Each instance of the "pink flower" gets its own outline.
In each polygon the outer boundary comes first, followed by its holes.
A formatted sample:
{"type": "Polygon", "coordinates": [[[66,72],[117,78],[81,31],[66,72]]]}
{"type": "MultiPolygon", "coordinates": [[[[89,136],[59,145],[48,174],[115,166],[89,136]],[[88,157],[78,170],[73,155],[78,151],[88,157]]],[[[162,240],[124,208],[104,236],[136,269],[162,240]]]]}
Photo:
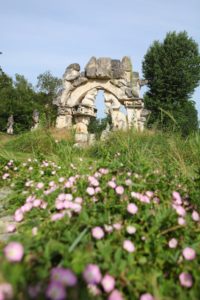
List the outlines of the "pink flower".
{"type": "Polygon", "coordinates": [[[192,213],[192,219],[197,222],[200,220],[200,217],[198,212],[194,210],[192,213]]]}
{"type": "Polygon", "coordinates": [[[189,247],[186,247],[183,251],[182,253],[185,259],[188,260],[194,260],[196,256],[196,254],[195,250],[189,247]]]}
{"type": "Polygon", "coordinates": [[[115,190],[118,195],[122,195],[124,193],[124,189],[123,186],[117,186],[115,189],[115,190]]]}
{"type": "Polygon", "coordinates": [[[103,278],[101,282],[103,288],[106,293],[109,293],[114,289],[115,285],[115,279],[111,276],[108,274],[106,274],[103,278]]]}
{"type": "Polygon", "coordinates": [[[72,201],[73,197],[72,194],[66,194],[65,196],[65,200],[70,201],[72,201]]]}
{"type": "Polygon", "coordinates": [[[77,277],[75,275],[70,269],[66,269],[61,267],[56,267],[51,270],[51,280],[55,282],[55,281],[60,283],[65,286],[72,286],[76,285],[77,281],[77,277]]]}
{"type": "Polygon", "coordinates": [[[87,266],[84,271],[83,276],[86,282],[90,284],[99,284],[102,278],[102,276],[100,270],[98,266],[94,264],[91,264],[87,265],[87,266]]]}
{"type": "Polygon", "coordinates": [[[56,221],[62,219],[64,217],[64,213],[56,213],[51,216],[51,221],[56,221]]]}
{"type": "Polygon", "coordinates": [[[44,187],[44,183],[40,182],[36,185],[37,190],[38,189],[42,189],[44,187]]]}
{"type": "Polygon", "coordinates": [[[193,280],[191,274],[184,272],[182,272],[179,276],[179,280],[181,285],[188,288],[192,287],[193,283],[193,280]]]}
{"type": "Polygon", "coordinates": [[[4,254],[8,261],[13,262],[20,262],[22,260],[24,253],[24,249],[21,243],[17,242],[10,242],[4,249],[4,254]]]}
{"type": "Polygon", "coordinates": [[[107,185],[112,188],[115,189],[116,187],[116,183],[113,181],[109,181],[107,185]]]}
{"type": "Polygon", "coordinates": [[[135,251],[135,247],[133,243],[129,240],[125,240],[123,243],[123,247],[127,252],[131,252],[130,253],[135,251]]]}
{"type": "Polygon", "coordinates": [[[182,200],[180,194],[178,192],[174,191],[173,191],[172,195],[174,200],[175,200],[176,204],[182,205],[180,204],[182,204],[182,200]]]}
{"type": "Polygon", "coordinates": [[[123,298],[120,292],[116,289],[110,294],[110,295],[108,299],[109,300],[123,300],[123,298]]]}
{"type": "Polygon", "coordinates": [[[62,284],[59,282],[53,282],[55,281],[51,282],[48,286],[48,287],[46,291],[46,295],[49,299],[54,300],[64,300],[66,297],[66,291],[62,284]]]}
{"type": "Polygon", "coordinates": [[[17,211],[14,216],[14,220],[17,222],[21,222],[24,218],[23,213],[19,211],[17,211]]]}
{"type": "Polygon", "coordinates": [[[178,219],[178,224],[183,226],[186,225],[186,222],[184,218],[180,217],[178,219]]]}
{"type": "Polygon", "coordinates": [[[104,236],[104,232],[102,228],[97,226],[96,228],[95,226],[92,230],[92,236],[96,239],[102,239],[104,236]]]}
{"type": "Polygon", "coordinates": [[[131,179],[127,179],[126,178],[125,183],[127,186],[131,186],[133,182],[132,181],[131,179]]]}
{"type": "Polygon", "coordinates": [[[133,226],[127,226],[126,230],[127,232],[128,233],[132,235],[133,234],[136,232],[136,228],[133,226]]]}
{"type": "Polygon", "coordinates": [[[76,203],[82,204],[81,203],[83,202],[83,198],[81,197],[76,197],[74,201],[76,203]]]}
{"type": "Polygon", "coordinates": [[[145,195],[146,194],[149,198],[152,198],[154,196],[154,192],[152,191],[146,191],[145,195]]]}
{"type": "Polygon", "coordinates": [[[9,233],[12,233],[16,231],[16,226],[14,224],[10,224],[7,226],[7,230],[5,230],[9,233]]]}
{"type": "Polygon", "coordinates": [[[154,300],[154,297],[149,293],[145,293],[140,296],[140,300],[154,300]]]}
{"type": "Polygon", "coordinates": [[[168,242],[169,247],[172,248],[176,248],[178,243],[177,239],[173,238],[168,242]]]}
{"type": "Polygon", "coordinates": [[[33,202],[33,207],[39,207],[41,204],[41,200],[39,199],[35,199],[33,202]]]}
{"type": "Polygon", "coordinates": [[[95,189],[92,187],[88,187],[86,190],[89,195],[92,196],[95,194],[95,189]]]}
{"type": "Polygon", "coordinates": [[[114,229],[117,230],[121,230],[122,226],[120,223],[114,223],[113,226],[114,229]]]}
{"type": "Polygon", "coordinates": [[[12,284],[10,284],[6,282],[2,283],[0,283],[0,300],[9,299],[13,299],[13,289],[11,285],[12,284]]]}
{"type": "Polygon", "coordinates": [[[127,207],[127,210],[129,213],[134,215],[135,214],[138,212],[138,207],[133,203],[129,203],[127,207]]]}
{"type": "Polygon", "coordinates": [[[182,206],[178,205],[177,205],[174,207],[176,211],[179,216],[184,217],[186,215],[186,211],[185,210],[182,206]]]}

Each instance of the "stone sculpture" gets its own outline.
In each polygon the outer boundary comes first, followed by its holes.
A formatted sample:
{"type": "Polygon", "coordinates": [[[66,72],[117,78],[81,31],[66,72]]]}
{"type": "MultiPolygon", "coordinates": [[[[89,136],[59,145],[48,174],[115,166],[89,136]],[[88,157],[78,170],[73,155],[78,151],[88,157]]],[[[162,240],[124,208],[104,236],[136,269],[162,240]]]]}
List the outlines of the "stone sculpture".
{"type": "Polygon", "coordinates": [[[92,57],[87,64],[83,72],[80,71],[80,65],[76,63],[71,64],[67,67],[63,76],[63,89],[59,91],[57,96],[53,103],[58,106],[58,114],[56,124],[56,128],[70,128],[74,122],[76,123],[75,128],[77,134],[88,134],[86,128],[84,126],[89,124],[91,118],[96,116],[95,100],[99,89],[104,91],[106,109],[109,114],[111,114],[112,122],[112,130],[120,129],[124,130],[133,126],[138,129],[143,127],[142,118],[145,116],[141,116],[144,104],[143,105],[143,100],[140,96],[140,88],[144,82],[139,79],[139,74],[132,71],[132,67],[131,60],[126,56],[120,60],[122,61],[105,57],[98,58],[92,57]],[[120,110],[121,105],[125,107],[127,114],[127,118],[120,110]],[[78,130],[85,131],[85,133],[79,133],[78,130]],[[87,124],[83,123],[85,118],[87,124]],[[78,123],[84,124],[83,126],[78,123]],[[79,117],[81,116],[81,122],[79,117]]]}
{"type": "Polygon", "coordinates": [[[13,115],[10,115],[8,119],[7,126],[7,134],[13,135],[13,131],[14,119],[13,115]]]}
{"type": "Polygon", "coordinates": [[[33,123],[33,127],[32,125],[31,130],[34,130],[38,128],[39,126],[39,113],[36,109],[35,111],[34,109],[32,117],[33,123]]]}

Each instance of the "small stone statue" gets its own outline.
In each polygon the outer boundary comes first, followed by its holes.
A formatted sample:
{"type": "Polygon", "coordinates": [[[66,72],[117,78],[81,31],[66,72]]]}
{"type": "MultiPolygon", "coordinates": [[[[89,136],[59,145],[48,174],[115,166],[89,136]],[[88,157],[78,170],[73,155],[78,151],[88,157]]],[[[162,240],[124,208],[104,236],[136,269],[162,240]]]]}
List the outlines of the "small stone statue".
{"type": "Polygon", "coordinates": [[[33,126],[32,126],[31,130],[37,129],[39,125],[39,113],[36,109],[35,111],[34,109],[32,117],[33,122],[33,126]]]}
{"type": "Polygon", "coordinates": [[[7,126],[7,134],[13,135],[13,130],[14,120],[13,115],[10,115],[8,119],[7,126]]]}

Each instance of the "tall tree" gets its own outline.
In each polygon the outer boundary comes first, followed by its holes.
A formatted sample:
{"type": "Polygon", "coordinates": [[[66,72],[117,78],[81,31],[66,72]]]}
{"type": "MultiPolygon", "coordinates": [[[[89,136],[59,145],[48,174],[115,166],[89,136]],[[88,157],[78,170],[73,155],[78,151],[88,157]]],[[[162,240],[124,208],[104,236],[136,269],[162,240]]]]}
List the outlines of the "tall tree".
{"type": "Polygon", "coordinates": [[[147,85],[149,89],[144,98],[146,107],[152,111],[149,121],[151,124],[156,122],[159,127],[163,126],[166,128],[170,127],[173,122],[174,117],[177,117],[176,124],[183,129],[183,124],[179,121],[181,120],[180,115],[187,119],[188,109],[193,110],[193,117],[189,122],[191,125],[191,132],[196,127],[197,121],[197,115],[195,111],[194,103],[190,102],[190,104],[187,103],[195,89],[198,85],[200,80],[200,57],[197,43],[193,39],[188,37],[186,31],[178,33],[174,32],[167,33],[167,34],[163,42],[155,41],[148,50],[144,58],[143,65],[143,70],[144,76],[148,81],[147,85]]]}
{"type": "Polygon", "coordinates": [[[55,96],[62,85],[62,80],[52,75],[50,71],[46,71],[37,77],[38,81],[36,87],[38,88],[39,92],[40,102],[43,103],[44,107],[44,114],[46,122],[46,124],[48,127],[52,125],[55,120],[57,112],[57,108],[52,103],[55,96]]]}

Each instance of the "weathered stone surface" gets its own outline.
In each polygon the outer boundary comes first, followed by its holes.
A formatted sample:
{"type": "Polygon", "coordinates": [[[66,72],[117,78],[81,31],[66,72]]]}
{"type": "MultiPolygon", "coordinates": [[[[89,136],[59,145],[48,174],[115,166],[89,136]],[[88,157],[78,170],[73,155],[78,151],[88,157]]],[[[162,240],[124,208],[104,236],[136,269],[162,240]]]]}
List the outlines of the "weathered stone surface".
{"type": "Polygon", "coordinates": [[[76,133],[75,136],[75,142],[77,143],[81,143],[79,144],[83,143],[87,143],[88,141],[88,133],[76,133]]]}
{"type": "Polygon", "coordinates": [[[125,55],[122,59],[122,66],[123,70],[128,72],[132,72],[132,64],[130,58],[126,56],[125,55]]]}
{"type": "Polygon", "coordinates": [[[109,58],[99,58],[97,61],[96,78],[101,79],[110,79],[112,76],[111,63],[111,59],[109,58]]]}
{"type": "Polygon", "coordinates": [[[79,77],[80,75],[80,65],[76,63],[72,64],[71,64],[67,67],[63,76],[63,79],[68,81],[72,81],[79,77]]]}
{"type": "Polygon", "coordinates": [[[71,69],[75,70],[79,72],[80,70],[80,65],[77,63],[72,63],[74,64],[70,64],[67,68],[67,69],[71,69]]]}
{"type": "Polygon", "coordinates": [[[96,78],[97,61],[96,57],[92,57],[87,64],[85,68],[86,77],[90,78],[94,78],[92,79],[96,78]]]}
{"type": "Polygon", "coordinates": [[[88,80],[88,78],[81,76],[79,77],[75,80],[73,82],[73,86],[76,87],[77,87],[87,82],[88,80]]]}
{"type": "Polygon", "coordinates": [[[114,79],[118,79],[122,78],[123,74],[123,71],[122,66],[120,60],[111,60],[112,77],[114,79]]]}
{"type": "Polygon", "coordinates": [[[125,94],[130,98],[132,98],[133,97],[132,88],[126,88],[125,90],[125,94]]]}

